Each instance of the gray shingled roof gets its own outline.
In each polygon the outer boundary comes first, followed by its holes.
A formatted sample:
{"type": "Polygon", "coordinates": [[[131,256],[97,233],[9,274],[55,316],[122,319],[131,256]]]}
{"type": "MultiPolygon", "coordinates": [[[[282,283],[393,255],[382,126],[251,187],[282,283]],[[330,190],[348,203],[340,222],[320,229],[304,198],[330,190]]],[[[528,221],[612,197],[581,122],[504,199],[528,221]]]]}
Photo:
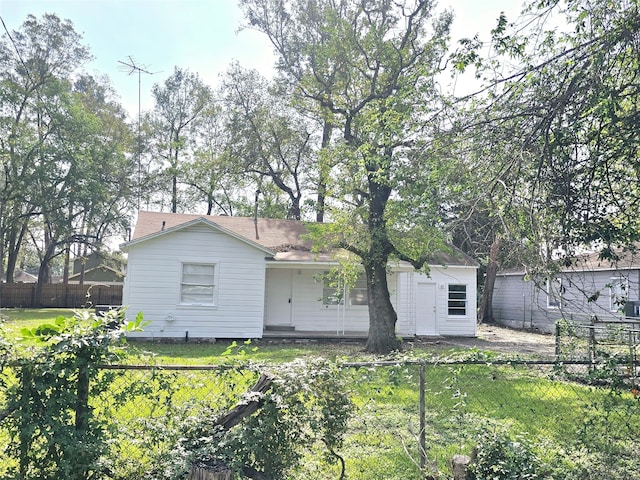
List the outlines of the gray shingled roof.
{"type": "MultiPolygon", "coordinates": [[[[567,260],[561,259],[557,260],[561,272],[570,273],[577,273],[601,271],[609,271],[636,270],[640,269],[640,249],[633,248],[629,249],[616,248],[614,251],[616,258],[612,259],[602,258],[599,251],[594,251],[582,253],[577,255],[566,264],[561,263],[567,260]]],[[[501,269],[498,274],[501,275],[522,275],[526,273],[525,267],[515,268],[501,269]]]]}

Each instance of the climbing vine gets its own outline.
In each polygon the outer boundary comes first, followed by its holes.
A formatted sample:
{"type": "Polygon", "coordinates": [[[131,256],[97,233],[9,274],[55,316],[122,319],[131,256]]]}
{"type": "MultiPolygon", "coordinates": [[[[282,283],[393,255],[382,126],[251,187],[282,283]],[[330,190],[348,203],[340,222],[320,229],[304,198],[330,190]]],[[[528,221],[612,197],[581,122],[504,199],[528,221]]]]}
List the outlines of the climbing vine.
{"type": "Polygon", "coordinates": [[[106,420],[99,420],[89,402],[90,397],[107,391],[112,377],[100,374],[99,365],[122,358],[125,332],[141,329],[142,315],[130,322],[124,322],[124,311],[113,311],[101,316],[86,312],[79,312],[71,318],[59,317],[53,322],[21,330],[22,337],[31,345],[22,354],[14,354],[11,363],[17,379],[6,390],[6,399],[0,415],[11,436],[6,452],[18,461],[9,468],[7,479],[21,479],[42,480],[56,478],[75,480],[95,480],[111,477],[107,453],[108,443],[106,420]]]}

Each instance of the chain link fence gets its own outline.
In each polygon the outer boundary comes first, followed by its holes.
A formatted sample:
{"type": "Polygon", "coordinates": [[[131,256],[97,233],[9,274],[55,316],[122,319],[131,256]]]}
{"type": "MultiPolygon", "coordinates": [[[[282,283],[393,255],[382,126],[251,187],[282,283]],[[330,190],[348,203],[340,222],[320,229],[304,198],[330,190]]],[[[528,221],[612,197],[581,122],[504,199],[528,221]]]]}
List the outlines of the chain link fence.
{"type": "Polygon", "coordinates": [[[632,371],[638,370],[638,350],[640,346],[640,325],[637,321],[631,322],[612,321],[610,322],[600,321],[590,318],[590,322],[577,322],[573,320],[561,320],[556,323],[555,331],[556,345],[556,357],[563,360],[580,359],[586,359],[590,362],[602,362],[613,358],[620,363],[626,363],[632,371]]]}
{"type": "MultiPolygon", "coordinates": [[[[451,458],[459,453],[473,458],[481,438],[488,433],[507,436],[512,443],[525,442],[545,466],[542,478],[587,479],[640,479],[640,403],[637,385],[625,362],[620,364],[585,362],[462,361],[458,362],[409,360],[400,362],[342,364],[339,371],[345,378],[355,410],[349,423],[345,443],[337,454],[344,462],[347,479],[397,479],[452,478],[451,458]]],[[[157,469],[158,458],[181,454],[176,448],[176,441],[189,419],[213,418],[232,407],[256,381],[265,367],[255,366],[154,366],[113,365],[100,368],[101,379],[110,382],[110,389],[90,398],[91,410],[107,430],[112,479],[170,478],[157,469]]],[[[290,478],[309,479],[340,478],[335,463],[323,461],[319,446],[303,459],[303,468],[290,478]]],[[[5,420],[12,412],[4,412],[5,418],[0,417],[0,444],[10,445],[20,439],[10,437],[5,420]]],[[[17,461],[5,447],[0,462],[7,469],[17,461]]],[[[16,387],[17,377],[4,374],[6,388],[16,387]]]]}

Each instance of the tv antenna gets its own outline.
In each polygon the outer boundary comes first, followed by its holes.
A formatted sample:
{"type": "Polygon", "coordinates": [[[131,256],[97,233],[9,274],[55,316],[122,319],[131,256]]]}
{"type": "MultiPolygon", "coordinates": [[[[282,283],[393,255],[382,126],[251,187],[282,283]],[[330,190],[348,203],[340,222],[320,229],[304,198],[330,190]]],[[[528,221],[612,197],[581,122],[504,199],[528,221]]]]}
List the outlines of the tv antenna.
{"type": "Polygon", "coordinates": [[[141,77],[142,73],[152,75],[158,72],[152,72],[148,71],[147,66],[136,62],[134,58],[128,55],[128,61],[118,61],[121,65],[120,70],[127,72],[129,76],[138,73],[138,140],[137,162],[138,164],[138,210],[140,209],[141,197],[141,77]]]}

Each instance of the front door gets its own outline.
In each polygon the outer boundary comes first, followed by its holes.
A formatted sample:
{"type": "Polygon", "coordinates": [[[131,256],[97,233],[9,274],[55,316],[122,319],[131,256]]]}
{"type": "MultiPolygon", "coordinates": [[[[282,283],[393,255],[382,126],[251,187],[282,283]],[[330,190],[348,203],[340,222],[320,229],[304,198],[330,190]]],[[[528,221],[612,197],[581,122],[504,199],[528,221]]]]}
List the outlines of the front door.
{"type": "Polygon", "coordinates": [[[266,310],[265,326],[292,326],[292,285],[293,271],[288,269],[266,269],[266,296],[265,300],[266,310]]]}
{"type": "Polygon", "coordinates": [[[416,335],[437,335],[436,306],[436,283],[418,283],[416,294],[416,335]]]}

